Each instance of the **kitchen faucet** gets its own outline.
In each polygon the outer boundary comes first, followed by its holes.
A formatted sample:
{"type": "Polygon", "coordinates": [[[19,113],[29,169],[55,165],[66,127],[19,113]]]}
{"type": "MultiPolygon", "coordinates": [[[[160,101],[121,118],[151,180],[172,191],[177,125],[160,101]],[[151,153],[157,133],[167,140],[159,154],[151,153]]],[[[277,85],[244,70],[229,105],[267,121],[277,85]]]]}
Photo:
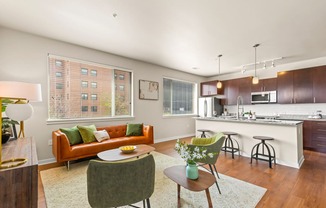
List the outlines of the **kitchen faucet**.
{"type": "Polygon", "coordinates": [[[237,119],[241,118],[240,117],[240,115],[239,117],[240,113],[239,111],[241,108],[242,111],[241,112],[241,116],[243,115],[244,111],[243,100],[242,96],[238,96],[237,99],[237,119]],[[241,104],[241,107],[240,106],[241,104]]]}

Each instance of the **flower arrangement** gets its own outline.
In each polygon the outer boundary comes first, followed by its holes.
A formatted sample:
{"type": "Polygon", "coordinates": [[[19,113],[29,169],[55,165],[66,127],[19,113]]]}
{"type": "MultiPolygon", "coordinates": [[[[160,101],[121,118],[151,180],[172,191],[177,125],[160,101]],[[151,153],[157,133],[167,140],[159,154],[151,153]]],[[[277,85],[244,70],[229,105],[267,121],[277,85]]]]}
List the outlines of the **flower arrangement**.
{"type": "Polygon", "coordinates": [[[183,159],[189,164],[196,164],[196,159],[203,159],[207,157],[208,157],[212,158],[214,155],[214,153],[207,153],[207,149],[203,147],[201,147],[195,146],[191,147],[187,144],[184,142],[179,141],[181,140],[177,140],[175,147],[175,149],[181,157],[183,159]]]}

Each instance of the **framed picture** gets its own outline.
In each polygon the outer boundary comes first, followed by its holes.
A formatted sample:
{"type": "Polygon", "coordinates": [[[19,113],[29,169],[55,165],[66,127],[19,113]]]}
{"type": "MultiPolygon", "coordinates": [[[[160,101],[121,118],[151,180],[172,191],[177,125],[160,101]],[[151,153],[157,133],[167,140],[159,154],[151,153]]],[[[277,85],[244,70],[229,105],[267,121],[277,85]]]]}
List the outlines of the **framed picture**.
{"type": "Polygon", "coordinates": [[[159,98],[159,84],[158,82],[143,80],[139,80],[139,99],[150,100],[158,100],[159,98]]]}

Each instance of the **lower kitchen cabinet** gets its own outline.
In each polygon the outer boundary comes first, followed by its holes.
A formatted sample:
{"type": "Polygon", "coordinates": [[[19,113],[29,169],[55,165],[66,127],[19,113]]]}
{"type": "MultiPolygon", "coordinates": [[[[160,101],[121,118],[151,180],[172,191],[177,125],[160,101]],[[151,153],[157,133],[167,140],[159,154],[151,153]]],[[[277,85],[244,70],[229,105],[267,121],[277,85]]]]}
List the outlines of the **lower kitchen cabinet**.
{"type": "Polygon", "coordinates": [[[326,153],[326,121],[304,121],[303,128],[303,148],[306,149],[315,151],[319,152],[323,152],[326,153]]]}

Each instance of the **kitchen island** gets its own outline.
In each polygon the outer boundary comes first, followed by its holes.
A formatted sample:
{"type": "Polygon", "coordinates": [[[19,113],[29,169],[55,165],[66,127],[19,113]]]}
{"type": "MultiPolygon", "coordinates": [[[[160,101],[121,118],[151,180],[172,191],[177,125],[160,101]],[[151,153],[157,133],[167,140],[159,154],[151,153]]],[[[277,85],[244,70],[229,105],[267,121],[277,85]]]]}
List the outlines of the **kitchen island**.
{"type": "MultiPolygon", "coordinates": [[[[267,141],[274,147],[276,154],[276,163],[295,168],[300,168],[304,160],[303,149],[303,138],[302,129],[303,121],[286,121],[265,119],[259,120],[237,119],[209,117],[205,118],[201,117],[196,118],[196,131],[199,129],[207,129],[211,131],[205,134],[213,136],[217,132],[231,131],[239,134],[231,137],[237,140],[240,146],[240,155],[250,158],[252,147],[260,141],[253,139],[253,136],[266,136],[273,137],[274,141],[267,141]]],[[[267,165],[269,164],[259,160],[260,165],[267,165]]]]}

